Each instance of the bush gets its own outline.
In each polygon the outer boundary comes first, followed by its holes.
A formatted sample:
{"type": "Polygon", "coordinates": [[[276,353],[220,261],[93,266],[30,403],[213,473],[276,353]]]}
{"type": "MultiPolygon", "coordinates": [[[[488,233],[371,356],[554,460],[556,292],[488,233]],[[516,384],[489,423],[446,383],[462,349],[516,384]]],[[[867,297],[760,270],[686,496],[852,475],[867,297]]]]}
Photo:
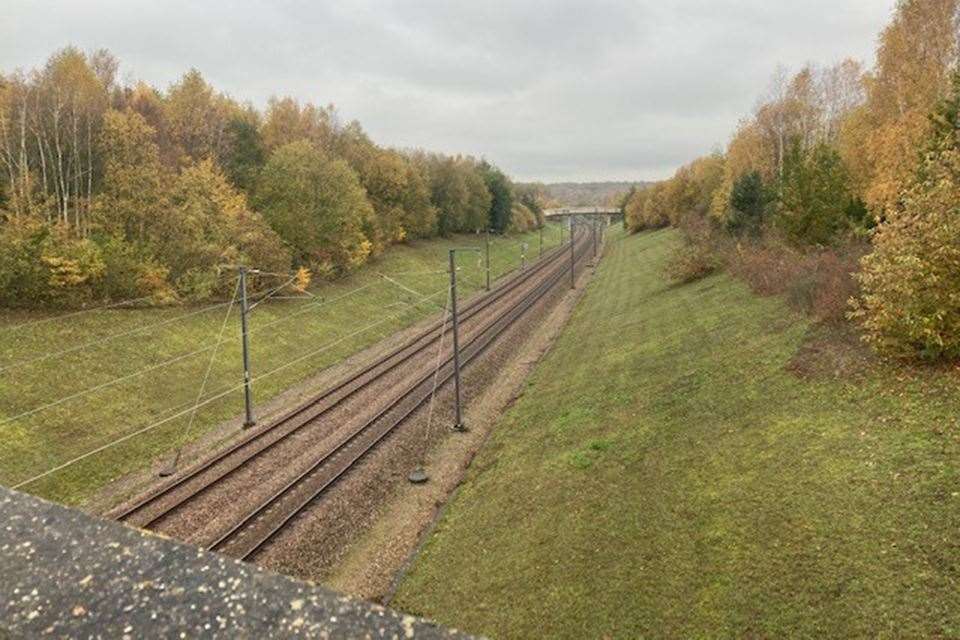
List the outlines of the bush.
{"type": "Polygon", "coordinates": [[[821,321],[840,322],[846,318],[850,301],[858,296],[860,289],[856,276],[858,272],[860,259],[870,250],[869,244],[861,241],[853,241],[837,249],[819,251],[808,257],[810,271],[814,274],[816,284],[809,302],[807,309],[814,317],[821,321]]]}
{"type": "Polygon", "coordinates": [[[881,226],[875,240],[875,251],[863,259],[859,280],[864,292],[862,298],[855,302],[852,317],[862,321],[868,342],[880,352],[893,356],[926,360],[953,359],[960,357],[960,209],[960,191],[953,185],[942,185],[912,198],[904,211],[881,226]]]}
{"type": "Polygon", "coordinates": [[[12,220],[0,227],[0,305],[12,307],[52,306],[61,307],[82,305],[96,298],[105,267],[100,248],[90,240],[73,238],[65,229],[37,221],[22,221],[12,220]]]}
{"type": "Polygon", "coordinates": [[[687,284],[701,279],[719,270],[723,264],[721,240],[708,223],[702,218],[696,215],[681,216],[678,221],[684,236],[684,243],[676,248],[666,266],[666,274],[669,279],[680,284],[687,284]]]}
{"type": "Polygon", "coordinates": [[[955,359],[960,357],[960,205],[960,142],[955,134],[960,127],[960,73],[954,76],[953,94],[940,106],[932,119],[931,135],[927,152],[920,163],[914,180],[900,195],[901,205],[878,227],[874,242],[874,251],[863,259],[859,280],[863,290],[863,297],[855,303],[851,316],[862,321],[867,340],[881,352],[889,355],[927,360],[955,359]]]}
{"type": "Polygon", "coordinates": [[[512,209],[509,230],[513,232],[525,232],[537,228],[538,225],[536,215],[528,207],[518,202],[514,202],[512,209]]]}
{"type": "Polygon", "coordinates": [[[118,300],[126,300],[150,297],[157,303],[170,302],[174,297],[173,291],[168,283],[169,270],[155,261],[147,250],[134,244],[128,243],[115,235],[97,240],[105,267],[103,277],[99,285],[100,295],[103,299],[118,300]]]}
{"type": "Polygon", "coordinates": [[[761,295],[784,295],[791,307],[811,315],[819,321],[837,322],[845,319],[850,299],[856,296],[859,290],[855,275],[858,271],[860,258],[870,249],[865,242],[853,241],[841,246],[803,251],[795,248],[773,235],[750,242],[741,242],[730,250],[728,264],[732,273],[746,281],[753,291],[761,295]]]}
{"type": "Polygon", "coordinates": [[[673,255],[667,264],[666,269],[667,276],[672,280],[680,284],[687,284],[709,276],[720,268],[721,264],[720,258],[711,247],[704,244],[694,243],[685,243],[674,251],[673,255]]]}

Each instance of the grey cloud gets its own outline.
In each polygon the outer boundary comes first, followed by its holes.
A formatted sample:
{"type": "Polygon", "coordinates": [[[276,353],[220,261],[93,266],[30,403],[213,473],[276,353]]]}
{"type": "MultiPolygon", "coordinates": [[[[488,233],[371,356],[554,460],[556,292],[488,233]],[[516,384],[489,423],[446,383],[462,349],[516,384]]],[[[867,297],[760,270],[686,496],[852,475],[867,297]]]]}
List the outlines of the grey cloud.
{"type": "Polygon", "coordinates": [[[89,2],[6,0],[0,10],[0,70],[38,66],[55,49],[71,43],[86,49],[107,47],[120,57],[126,72],[165,88],[189,67],[199,68],[214,85],[239,99],[263,105],[271,94],[290,94],[304,100],[337,104],[345,118],[358,119],[377,141],[388,145],[484,155],[519,179],[649,179],[667,176],[676,166],[725,142],[741,117],[749,112],[778,64],[796,68],[809,61],[828,63],[847,56],[869,61],[877,34],[891,13],[893,0],[774,2],[767,0],[554,0],[468,2],[460,0],[361,0],[353,2],[267,1],[102,0],[89,2]]]}

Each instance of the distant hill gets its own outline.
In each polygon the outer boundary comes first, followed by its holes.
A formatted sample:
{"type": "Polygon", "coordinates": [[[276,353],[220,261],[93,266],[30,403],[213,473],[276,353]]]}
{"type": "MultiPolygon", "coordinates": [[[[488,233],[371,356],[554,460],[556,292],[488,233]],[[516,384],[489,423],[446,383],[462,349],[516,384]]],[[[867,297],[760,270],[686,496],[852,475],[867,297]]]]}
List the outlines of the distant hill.
{"type": "Polygon", "coordinates": [[[570,182],[541,184],[537,185],[545,192],[552,205],[573,207],[580,206],[602,206],[614,204],[619,204],[619,197],[626,193],[633,186],[642,187],[649,183],[639,181],[635,182],[599,182],[577,183],[570,182]]]}

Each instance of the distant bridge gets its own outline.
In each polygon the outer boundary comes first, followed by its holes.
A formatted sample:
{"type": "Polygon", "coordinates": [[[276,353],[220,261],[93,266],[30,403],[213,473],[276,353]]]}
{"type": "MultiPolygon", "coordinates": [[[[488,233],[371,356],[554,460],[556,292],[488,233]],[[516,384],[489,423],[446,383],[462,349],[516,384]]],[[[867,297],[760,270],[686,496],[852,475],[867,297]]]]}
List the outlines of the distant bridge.
{"type": "Polygon", "coordinates": [[[608,224],[622,219],[623,213],[621,209],[608,207],[564,207],[544,210],[544,215],[547,219],[554,220],[564,221],[570,218],[595,219],[602,219],[608,224]]]}

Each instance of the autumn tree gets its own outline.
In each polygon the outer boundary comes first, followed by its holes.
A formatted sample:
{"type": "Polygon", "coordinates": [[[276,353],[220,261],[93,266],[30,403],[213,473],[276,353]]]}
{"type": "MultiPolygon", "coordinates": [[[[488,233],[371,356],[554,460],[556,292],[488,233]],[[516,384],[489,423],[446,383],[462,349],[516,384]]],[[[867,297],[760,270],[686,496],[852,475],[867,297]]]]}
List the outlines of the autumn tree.
{"type": "Polygon", "coordinates": [[[464,217],[470,198],[470,193],[465,175],[460,169],[455,159],[435,157],[431,159],[431,198],[437,209],[437,220],[438,232],[445,236],[464,228],[464,217]]]}
{"type": "Polygon", "coordinates": [[[390,244],[404,240],[408,233],[405,223],[408,217],[404,207],[409,175],[406,157],[394,151],[379,148],[357,127],[350,131],[349,137],[342,143],[345,158],[357,175],[373,208],[374,215],[363,221],[363,232],[372,245],[372,254],[377,254],[390,244]]]}
{"type": "Polygon", "coordinates": [[[171,280],[182,295],[192,298],[204,298],[223,289],[223,281],[219,276],[222,270],[232,268],[239,264],[249,264],[268,271],[288,271],[291,258],[277,235],[259,214],[250,210],[245,196],[234,188],[212,160],[207,159],[187,167],[177,176],[170,191],[170,209],[160,219],[155,237],[158,258],[169,268],[171,280]]]}
{"type": "Polygon", "coordinates": [[[462,176],[466,191],[466,201],[463,207],[463,216],[461,225],[459,229],[463,231],[476,231],[491,228],[490,221],[490,213],[494,205],[493,196],[481,166],[471,158],[460,158],[456,161],[459,172],[462,176]]]}
{"type": "Polygon", "coordinates": [[[0,85],[0,161],[6,170],[13,212],[19,215],[37,215],[51,223],[56,222],[80,237],[89,233],[91,201],[98,178],[95,148],[102,116],[108,105],[108,88],[103,82],[112,82],[109,55],[102,51],[95,54],[102,71],[100,76],[87,56],[72,46],[56,52],[41,70],[28,78],[21,74],[10,76],[0,85]]]}
{"type": "Polygon", "coordinates": [[[666,182],[659,182],[640,189],[633,190],[624,207],[625,221],[628,229],[632,232],[644,230],[657,229],[667,226],[670,222],[665,199],[665,194],[667,187],[666,182]]]}
{"type": "Polygon", "coordinates": [[[345,161],[332,159],[307,140],[281,146],[271,154],[258,180],[255,201],[257,208],[281,237],[296,250],[295,259],[300,263],[309,264],[322,274],[349,269],[363,263],[370,254],[372,245],[362,232],[363,219],[373,216],[373,211],[356,174],[345,161]]]}
{"type": "Polygon", "coordinates": [[[104,168],[104,187],[96,201],[97,225],[108,233],[118,235],[127,240],[142,243],[148,240],[148,231],[166,209],[166,196],[158,146],[155,139],[155,131],[140,114],[128,109],[124,112],[112,110],[105,113],[99,148],[99,152],[104,168]]]}
{"type": "Polygon", "coordinates": [[[953,81],[953,94],[942,103],[931,122],[926,151],[897,207],[878,228],[874,241],[874,251],[863,259],[859,279],[863,293],[854,310],[854,316],[863,322],[867,338],[879,351],[895,356],[931,360],[960,358],[960,245],[956,242],[960,235],[960,143],[956,133],[960,128],[960,74],[953,81]]]}
{"type": "Polygon", "coordinates": [[[863,155],[868,163],[864,170],[867,174],[866,202],[875,216],[880,218],[894,212],[915,168],[918,150],[929,133],[927,116],[949,89],[949,74],[957,59],[957,0],[903,0],[898,5],[892,22],[881,32],[876,67],[867,84],[866,125],[849,131],[858,136],[847,142],[847,147],[863,155]]]}
{"type": "Polygon", "coordinates": [[[225,141],[226,130],[232,105],[229,100],[217,93],[204,79],[198,70],[192,69],[169,89],[163,104],[166,134],[169,138],[177,163],[182,164],[209,158],[220,160],[225,141]]]}
{"type": "Polygon", "coordinates": [[[768,137],[764,136],[762,129],[755,122],[745,121],[741,123],[728,146],[723,165],[723,178],[712,199],[710,208],[711,216],[718,222],[725,223],[730,211],[730,202],[734,185],[742,176],[755,172],[759,175],[762,182],[772,183],[779,176],[774,160],[776,156],[775,146],[768,137]]]}
{"type": "Polygon", "coordinates": [[[95,298],[186,297],[197,299],[221,293],[223,266],[240,262],[281,271],[289,267],[289,242],[299,262],[325,273],[351,268],[392,244],[414,238],[511,225],[526,228],[537,215],[536,199],[514,200],[512,182],[498,169],[469,157],[397,151],[375,144],[356,121],[342,124],[333,105],[322,107],[288,97],[272,98],[264,111],[240,104],[211,86],[197,69],[189,70],[163,92],[144,82],[118,83],[118,61],[105,50],[86,53],[70,47],[56,52],[39,70],[0,74],[0,253],[12,257],[8,265],[16,279],[0,278],[0,284],[39,304],[80,304],[95,298]],[[263,208],[270,225],[247,203],[263,208]]]}
{"type": "Polygon", "coordinates": [[[411,159],[407,159],[405,166],[405,187],[402,195],[403,223],[406,237],[413,237],[426,238],[436,233],[438,211],[436,206],[431,202],[428,178],[423,166],[417,164],[411,159]]]}
{"type": "Polygon", "coordinates": [[[290,97],[274,98],[269,100],[261,129],[263,144],[268,153],[287,144],[303,140],[311,141],[315,146],[329,153],[333,150],[333,140],[336,127],[336,115],[332,106],[321,107],[308,103],[302,105],[295,99],[290,97]]]}

